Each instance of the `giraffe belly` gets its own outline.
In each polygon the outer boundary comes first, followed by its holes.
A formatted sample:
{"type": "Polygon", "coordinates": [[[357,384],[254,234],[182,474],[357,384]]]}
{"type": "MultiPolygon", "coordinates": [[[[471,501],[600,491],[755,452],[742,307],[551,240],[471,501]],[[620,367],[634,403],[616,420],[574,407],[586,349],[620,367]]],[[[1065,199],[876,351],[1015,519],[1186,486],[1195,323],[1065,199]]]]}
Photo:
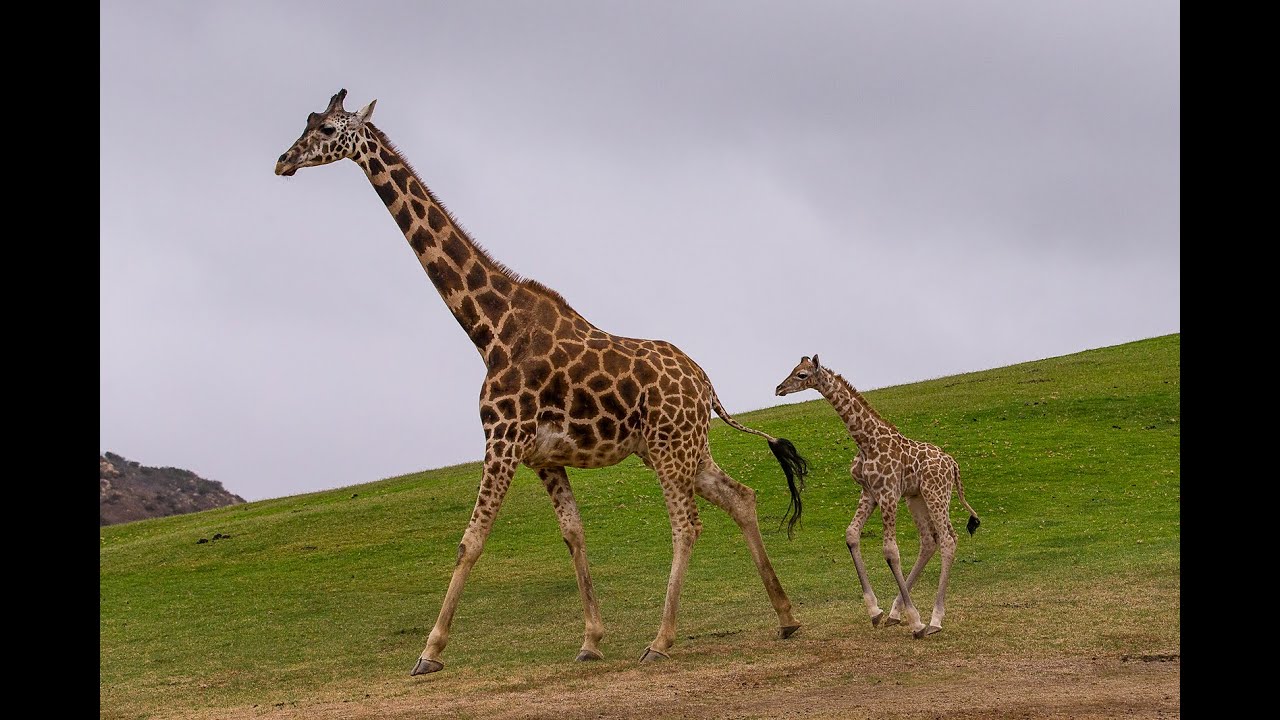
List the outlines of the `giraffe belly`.
{"type": "Polygon", "coordinates": [[[523,462],[533,468],[557,467],[594,468],[615,465],[632,454],[643,450],[643,440],[639,440],[640,434],[636,433],[629,437],[623,436],[618,442],[597,440],[593,437],[569,432],[562,423],[540,422],[537,427],[533,443],[523,462]]]}

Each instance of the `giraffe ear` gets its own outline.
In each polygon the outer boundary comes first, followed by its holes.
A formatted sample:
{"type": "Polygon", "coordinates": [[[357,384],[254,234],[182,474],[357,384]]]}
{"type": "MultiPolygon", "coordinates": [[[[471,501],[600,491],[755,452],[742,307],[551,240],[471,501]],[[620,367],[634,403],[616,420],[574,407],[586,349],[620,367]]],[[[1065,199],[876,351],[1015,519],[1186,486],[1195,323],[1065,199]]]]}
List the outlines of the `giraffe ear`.
{"type": "Polygon", "coordinates": [[[813,365],[815,366],[815,369],[820,369],[821,367],[817,353],[812,358],[813,365]]]}
{"type": "Polygon", "coordinates": [[[356,113],[356,119],[357,123],[362,125],[368,121],[371,117],[376,103],[376,99],[370,102],[363,108],[356,113]]]}

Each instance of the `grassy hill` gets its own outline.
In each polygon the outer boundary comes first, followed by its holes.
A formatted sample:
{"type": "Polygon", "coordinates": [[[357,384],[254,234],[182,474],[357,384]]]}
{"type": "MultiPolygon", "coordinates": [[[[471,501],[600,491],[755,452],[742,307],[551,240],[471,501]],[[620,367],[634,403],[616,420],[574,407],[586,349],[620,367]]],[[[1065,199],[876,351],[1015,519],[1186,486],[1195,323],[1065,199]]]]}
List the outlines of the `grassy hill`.
{"type": "MultiPolygon", "coordinates": [[[[479,463],[445,468],[343,489],[102,528],[100,548],[100,698],[103,717],[232,716],[335,707],[455,695],[460,688],[523,688],[545,683],[621,682],[657,628],[671,555],[669,528],[659,487],[651,472],[633,458],[611,469],[570,472],[585,524],[588,554],[607,630],[603,664],[574,664],[583,624],[574,575],[546,494],[531,470],[519,471],[455,619],[443,674],[407,678],[436,615],[476,493],[479,463]]],[[[672,667],[710,670],[730,661],[762,669],[786,655],[820,657],[826,646],[887,655],[902,668],[951,658],[958,674],[969,660],[1164,657],[1179,654],[1180,429],[1180,335],[1172,335],[1040,361],[869,392],[866,398],[907,435],[936,443],[958,458],[969,500],[983,520],[975,538],[962,533],[943,633],[917,642],[903,628],[871,629],[842,536],[858,500],[848,470],[855,447],[825,399],[738,415],[751,426],[792,439],[811,464],[803,527],[790,542],[777,526],[788,501],[785,483],[764,442],[715,422],[711,450],[725,471],[756,489],[767,549],[805,628],[793,640],[774,640],[776,621],[739,533],[726,514],[700,500],[705,531],[695,547],[684,589],[672,667]]],[[[863,553],[883,607],[892,601],[893,582],[881,558],[879,513],[869,523],[863,553]]],[[[912,595],[927,615],[939,572],[934,559],[912,595]]],[[[904,509],[898,532],[906,568],[916,554],[915,530],[904,509]]],[[[960,529],[968,515],[953,501],[953,521],[960,529]]]]}

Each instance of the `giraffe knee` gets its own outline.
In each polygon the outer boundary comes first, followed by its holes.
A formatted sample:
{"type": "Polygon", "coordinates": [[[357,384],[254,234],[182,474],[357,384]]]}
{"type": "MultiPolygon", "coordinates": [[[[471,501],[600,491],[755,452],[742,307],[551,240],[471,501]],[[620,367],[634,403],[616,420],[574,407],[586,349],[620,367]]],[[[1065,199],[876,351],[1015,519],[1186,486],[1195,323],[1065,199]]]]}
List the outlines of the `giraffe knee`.
{"type": "Polygon", "coordinates": [[[950,558],[954,557],[957,548],[957,544],[954,532],[953,532],[950,537],[944,537],[941,543],[941,552],[945,558],[950,558]]]}
{"type": "Polygon", "coordinates": [[[570,526],[562,529],[562,537],[569,549],[571,555],[575,553],[575,549],[584,543],[584,535],[581,526],[570,526]]]}
{"type": "Polygon", "coordinates": [[[860,543],[860,531],[851,525],[847,528],[845,537],[847,547],[851,549],[856,549],[860,543]]]}
{"type": "Polygon", "coordinates": [[[692,546],[697,539],[701,532],[702,528],[700,520],[695,519],[690,521],[686,524],[678,527],[673,527],[672,532],[673,543],[677,545],[685,545],[692,546]]]}
{"type": "Polygon", "coordinates": [[[702,532],[703,526],[695,505],[691,504],[684,514],[685,520],[691,537],[691,541],[696,541],[702,532]]]}
{"type": "Polygon", "coordinates": [[[455,566],[462,564],[465,561],[472,562],[479,557],[483,544],[473,539],[464,538],[459,544],[455,562],[455,566]]]}
{"type": "Polygon", "coordinates": [[[883,553],[885,558],[891,567],[898,563],[900,557],[898,548],[896,543],[887,542],[884,544],[883,553]]]}

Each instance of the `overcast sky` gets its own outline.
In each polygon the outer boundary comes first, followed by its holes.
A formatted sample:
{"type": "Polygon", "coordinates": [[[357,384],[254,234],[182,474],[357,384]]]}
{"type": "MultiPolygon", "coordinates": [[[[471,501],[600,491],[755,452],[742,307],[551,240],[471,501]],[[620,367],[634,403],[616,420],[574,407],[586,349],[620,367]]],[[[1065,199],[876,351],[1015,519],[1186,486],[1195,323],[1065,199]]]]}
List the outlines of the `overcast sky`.
{"type": "Polygon", "coordinates": [[[1179,7],[1169,0],[896,2],[565,2],[186,2],[115,0],[101,4],[100,447],[148,465],[186,467],[251,500],[332,488],[480,458],[484,452],[476,399],[486,370],[360,169],[348,161],[277,178],[272,165],[333,93],[347,87],[349,111],[378,99],[374,120],[478,241],[515,270],[555,288],[593,324],[614,334],[671,340],[701,364],[733,414],[778,404],[772,390],[803,354],[815,353],[863,390],[1021,362],[1180,331],[1179,7]]]}

